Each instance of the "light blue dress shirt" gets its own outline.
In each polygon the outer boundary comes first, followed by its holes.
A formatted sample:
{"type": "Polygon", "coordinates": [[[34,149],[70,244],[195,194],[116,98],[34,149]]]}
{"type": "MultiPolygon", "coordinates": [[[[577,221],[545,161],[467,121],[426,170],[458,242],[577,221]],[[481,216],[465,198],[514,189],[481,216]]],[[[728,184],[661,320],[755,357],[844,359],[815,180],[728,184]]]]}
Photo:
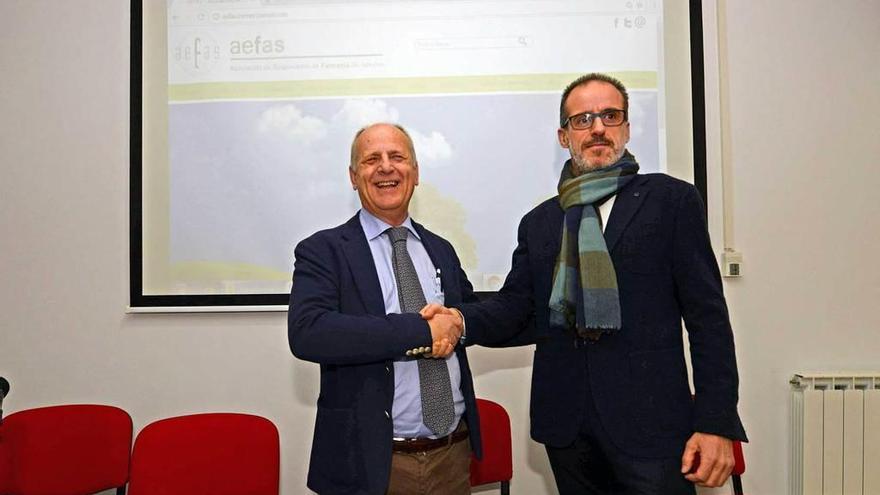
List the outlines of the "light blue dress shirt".
{"type": "MultiPolygon", "coordinates": [[[[392,412],[394,438],[413,438],[436,437],[428,427],[423,424],[418,366],[416,359],[403,356],[393,363],[395,384],[392,412]]],[[[392,248],[390,239],[385,231],[392,227],[365,210],[360,209],[359,219],[370,248],[381,287],[386,314],[400,313],[401,311],[392,262],[392,248]]],[[[411,220],[408,216],[403,225],[408,228],[407,249],[415,267],[426,301],[444,304],[443,294],[439,282],[438,273],[412,224],[411,220]]],[[[445,359],[450,377],[454,406],[455,418],[448,433],[455,429],[465,409],[463,395],[461,391],[461,373],[457,354],[453,353],[445,359]]]]}

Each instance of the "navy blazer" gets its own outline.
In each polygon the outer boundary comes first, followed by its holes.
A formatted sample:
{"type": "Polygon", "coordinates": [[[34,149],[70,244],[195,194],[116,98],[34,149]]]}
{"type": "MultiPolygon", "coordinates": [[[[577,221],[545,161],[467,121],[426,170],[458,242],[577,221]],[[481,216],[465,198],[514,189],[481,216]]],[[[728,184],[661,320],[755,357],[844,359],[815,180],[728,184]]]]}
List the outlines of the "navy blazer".
{"type": "Polygon", "coordinates": [[[546,201],[525,215],[520,224],[510,272],[500,293],[481,303],[460,305],[466,321],[469,344],[504,346],[536,343],[531,390],[531,435],[536,441],[560,448],[572,444],[584,419],[584,397],[590,390],[598,412],[598,419],[616,446],[631,455],[642,457],[681,456],[686,439],[696,430],[745,441],[745,434],[737,412],[738,381],[733,338],[718,268],[709,240],[702,202],[694,186],[663,174],[638,175],[618,192],[604,233],[617,275],[623,326],[615,335],[604,335],[596,342],[577,345],[572,333],[550,328],[548,304],[555,262],[559,251],[564,213],[556,197],[546,201]],[[689,388],[683,345],[682,318],[688,331],[695,389],[695,401],[689,388]]]}
{"type": "MultiPolygon", "coordinates": [[[[296,357],[320,364],[320,390],[308,477],[308,487],[321,494],[384,494],[389,482],[393,429],[391,415],[394,390],[394,360],[410,349],[433,344],[429,326],[417,313],[386,314],[380,284],[368,243],[357,214],[344,225],[318,232],[299,243],[295,250],[295,263],[288,319],[289,346],[296,357]]],[[[446,304],[452,305],[476,300],[471,286],[450,243],[413,222],[427,253],[440,272],[446,304]]],[[[472,448],[477,455],[481,455],[480,433],[472,381],[464,346],[456,348],[461,371],[461,381],[472,448]]]]}

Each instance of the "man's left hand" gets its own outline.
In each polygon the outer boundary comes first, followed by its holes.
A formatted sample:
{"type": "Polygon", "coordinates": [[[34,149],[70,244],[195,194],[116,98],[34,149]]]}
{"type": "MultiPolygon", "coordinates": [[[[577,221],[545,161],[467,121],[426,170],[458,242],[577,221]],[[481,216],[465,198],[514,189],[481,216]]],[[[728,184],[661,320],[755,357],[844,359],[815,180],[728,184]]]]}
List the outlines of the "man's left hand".
{"type": "Polygon", "coordinates": [[[724,484],[731,473],[735,462],[734,458],[732,441],[727,438],[711,434],[695,432],[690,438],[686,444],[682,460],[681,472],[685,474],[685,478],[699,486],[710,487],[718,487],[724,484]]]}

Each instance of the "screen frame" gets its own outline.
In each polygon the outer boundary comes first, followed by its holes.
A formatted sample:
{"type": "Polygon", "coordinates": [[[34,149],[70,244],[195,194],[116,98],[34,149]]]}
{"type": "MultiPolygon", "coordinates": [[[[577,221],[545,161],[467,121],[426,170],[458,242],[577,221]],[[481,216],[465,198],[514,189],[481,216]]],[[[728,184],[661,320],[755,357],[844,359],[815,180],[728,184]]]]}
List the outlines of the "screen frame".
{"type": "MultiPolygon", "coordinates": [[[[286,311],[290,294],[245,294],[143,295],[143,76],[143,0],[131,0],[130,52],[130,145],[129,149],[130,189],[129,215],[130,237],[130,291],[129,312],[169,312],[200,311],[212,312],[233,311],[286,311]]],[[[689,22],[693,143],[693,174],[694,184],[704,200],[704,207],[708,203],[707,190],[707,160],[704,55],[703,36],[702,0],[689,0],[689,22]]],[[[477,292],[478,297],[487,297],[495,292],[477,292]]]]}

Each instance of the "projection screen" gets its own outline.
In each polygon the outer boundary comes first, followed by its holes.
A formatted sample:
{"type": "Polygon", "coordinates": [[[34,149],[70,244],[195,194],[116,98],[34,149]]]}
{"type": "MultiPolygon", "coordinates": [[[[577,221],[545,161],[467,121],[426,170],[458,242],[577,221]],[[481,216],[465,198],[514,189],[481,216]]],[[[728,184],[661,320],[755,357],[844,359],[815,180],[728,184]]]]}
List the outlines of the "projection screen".
{"type": "Polygon", "coordinates": [[[559,95],[567,83],[585,72],[601,71],[619,77],[630,90],[631,149],[645,172],[663,172],[694,182],[705,192],[702,84],[700,1],[676,0],[192,0],[132,1],[131,309],[137,311],[287,309],[295,244],[316,231],[343,223],[360,208],[347,173],[351,140],[357,128],[376,121],[399,122],[413,135],[421,176],[410,211],[413,218],[452,242],[476,291],[497,291],[509,268],[519,218],[536,204],[554,195],[559,172],[568,154],[557,143],[559,95]]]}

